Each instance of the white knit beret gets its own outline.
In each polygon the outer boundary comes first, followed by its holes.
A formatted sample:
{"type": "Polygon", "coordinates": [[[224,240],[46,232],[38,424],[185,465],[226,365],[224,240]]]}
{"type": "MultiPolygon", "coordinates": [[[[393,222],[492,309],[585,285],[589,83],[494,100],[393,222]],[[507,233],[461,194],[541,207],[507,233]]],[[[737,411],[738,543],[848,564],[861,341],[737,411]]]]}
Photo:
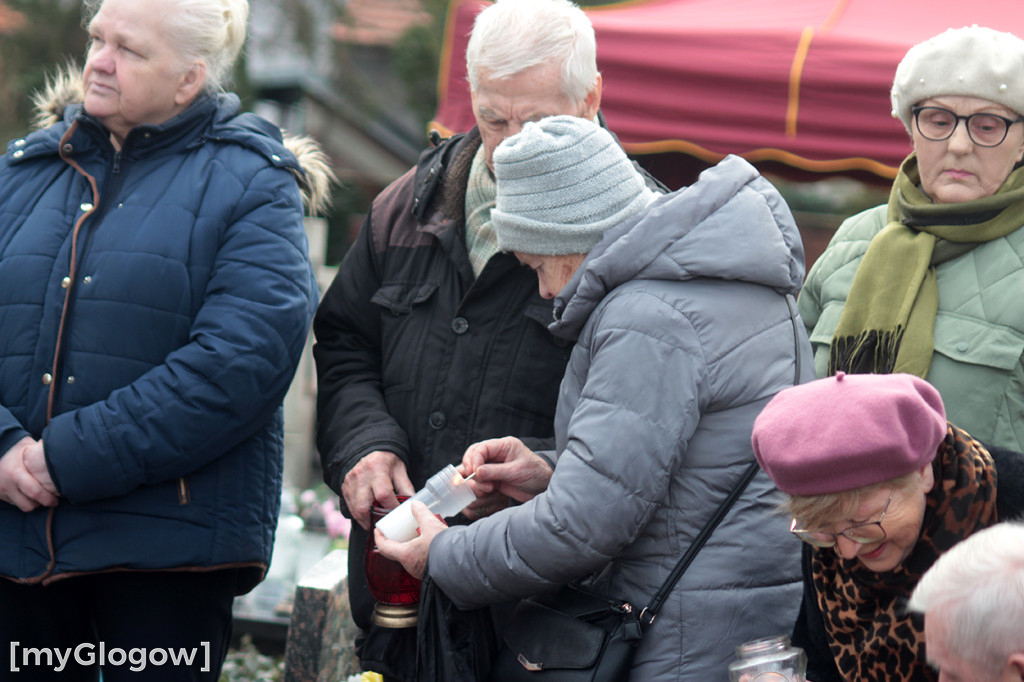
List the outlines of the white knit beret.
{"type": "Polygon", "coordinates": [[[605,232],[646,207],[657,196],[647,188],[643,178],[609,132],[593,122],[573,116],[560,115],[526,123],[521,131],[503,141],[493,153],[494,170],[497,182],[497,199],[491,217],[500,249],[534,255],[563,255],[589,252],[605,232]]]}
{"type": "Polygon", "coordinates": [[[1012,34],[974,25],[957,29],[950,29],[911,48],[897,67],[891,94],[893,116],[899,118],[910,132],[913,106],[930,97],[951,95],[975,97],[996,102],[1024,116],[1024,41],[1012,34]]]}

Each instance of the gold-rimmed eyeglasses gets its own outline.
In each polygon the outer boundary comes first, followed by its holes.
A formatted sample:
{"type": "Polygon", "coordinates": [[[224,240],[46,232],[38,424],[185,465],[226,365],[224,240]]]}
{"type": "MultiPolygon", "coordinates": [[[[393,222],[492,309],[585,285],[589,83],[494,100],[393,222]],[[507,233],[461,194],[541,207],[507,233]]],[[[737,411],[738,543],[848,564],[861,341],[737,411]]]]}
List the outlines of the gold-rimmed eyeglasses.
{"type": "Polygon", "coordinates": [[[792,519],[790,531],[800,539],[813,546],[821,548],[831,548],[836,546],[839,535],[859,544],[870,544],[880,542],[886,539],[886,533],[881,524],[887,512],[895,493],[895,489],[893,489],[879,519],[875,521],[852,526],[838,533],[834,533],[822,531],[815,531],[799,528],[797,519],[792,519]]]}

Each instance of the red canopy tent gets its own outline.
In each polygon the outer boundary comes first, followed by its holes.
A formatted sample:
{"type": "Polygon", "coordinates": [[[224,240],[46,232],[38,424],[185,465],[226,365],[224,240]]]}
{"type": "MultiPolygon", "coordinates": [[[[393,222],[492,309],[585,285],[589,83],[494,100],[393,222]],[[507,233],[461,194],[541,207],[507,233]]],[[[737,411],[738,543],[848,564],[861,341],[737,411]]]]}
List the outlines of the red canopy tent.
{"type": "MultiPolygon", "coordinates": [[[[775,162],[800,171],[865,174],[879,180],[891,178],[911,147],[902,123],[891,117],[889,92],[896,66],[909,47],[948,28],[976,24],[1024,36],[1024,7],[1019,0],[642,0],[586,9],[597,33],[599,67],[605,80],[602,108],[609,125],[632,155],[681,152],[711,164],[732,152],[755,162],[775,162]]],[[[476,0],[451,0],[439,85],[440,101],[434,127],[443,131],[468,130],[473,124],[464,62],[465,47],[475,14],[487,3],[476,0]]]]}

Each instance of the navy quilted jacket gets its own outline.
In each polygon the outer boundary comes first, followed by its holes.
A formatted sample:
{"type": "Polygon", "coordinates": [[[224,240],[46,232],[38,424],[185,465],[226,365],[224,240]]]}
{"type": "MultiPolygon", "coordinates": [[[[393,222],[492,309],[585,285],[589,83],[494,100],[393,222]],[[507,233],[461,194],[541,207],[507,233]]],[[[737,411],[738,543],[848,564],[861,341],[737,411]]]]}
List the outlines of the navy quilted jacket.
{"type": "Polygon", "coordinates": [[[62,497],[59,506],[25,513],[0,501],[0,576],[46,583],[73,574],[110,570],[242,567],[241,592],[257,583],[269,562],[280,497],[283,444],[281,404],[304,345],[317,296],[302,220],[299,160],[283,146],[280,131],[255,115],[240,114],[237,96],[201,97],[185,112],[161,125],[135,127],[116,153],[102,127],[73,103],[55,124],[10,144],[0,162],[0,455],[25,436],[43,439],[48,467],[62,497]]]}

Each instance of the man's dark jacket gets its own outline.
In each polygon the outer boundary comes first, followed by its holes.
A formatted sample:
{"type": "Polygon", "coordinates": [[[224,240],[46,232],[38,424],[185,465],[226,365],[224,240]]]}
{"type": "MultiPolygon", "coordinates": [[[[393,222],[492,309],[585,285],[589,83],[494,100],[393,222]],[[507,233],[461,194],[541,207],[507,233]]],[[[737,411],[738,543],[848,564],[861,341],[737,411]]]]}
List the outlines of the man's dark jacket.
{"type": "MultiPolygon", "coordinates": [[[[416,488],[447,463],[459,463],[469,444],[492,437],[551,438],[557,392],[570,351],[570,345],[551,336],[545,326],[552,321],[552,303],[539,297],[536,275],[507,253],[492,257],[478,278],[474,278],[465,243],[464,202],[470,163],[481,142],[476,130],[447,140],[423,154],[419,164],[383,191],[374,201],[359,234],[319,306],[314,323],[319,400],[318,443],[326,481],[339,494],[344,477],[361,458],[375,450],[391,451],[403,460],[416,488]]],[[[353,616],[365,628],[372,603],[359,596],[358,580],[362,577],[363,535],[356,530],[349,555],[353,616]]]]}
{"type": "MultiPolygon", "coordinates": [[[[553,420],[558,390],[572,345],[551,335],[546,326],[553,321],[552,302],[540,298],[536,275],[509,254],[494,255],[475,279],[465,243],[465,197],[471,163],[482,142],[477,129],[448,139],[423,152],[417,165],[385,189],[374,201],[358,235],[321,302],[314,321],[316,363],[318,374],[318,445],[326,481],[339,495],[344,477],[361,458],[376,450],[392,451],[404,461],[415,488],[448,463],[460,463],[466,447],[483,439],[514,435],[533,449],[553,447],[553,420]]],[[[349,591],[354,622],[366,631],[373,604],[366,587],[363,566],[366,533],[354,524],[349,553],[349,591]]],[[[364,665],[376,663],[378,673],[386,666],[372,657],[366,645],[361,651],[364,665]]],[[[647,178],[653,188],[664,190],[655,180],[647,178]]]]}

